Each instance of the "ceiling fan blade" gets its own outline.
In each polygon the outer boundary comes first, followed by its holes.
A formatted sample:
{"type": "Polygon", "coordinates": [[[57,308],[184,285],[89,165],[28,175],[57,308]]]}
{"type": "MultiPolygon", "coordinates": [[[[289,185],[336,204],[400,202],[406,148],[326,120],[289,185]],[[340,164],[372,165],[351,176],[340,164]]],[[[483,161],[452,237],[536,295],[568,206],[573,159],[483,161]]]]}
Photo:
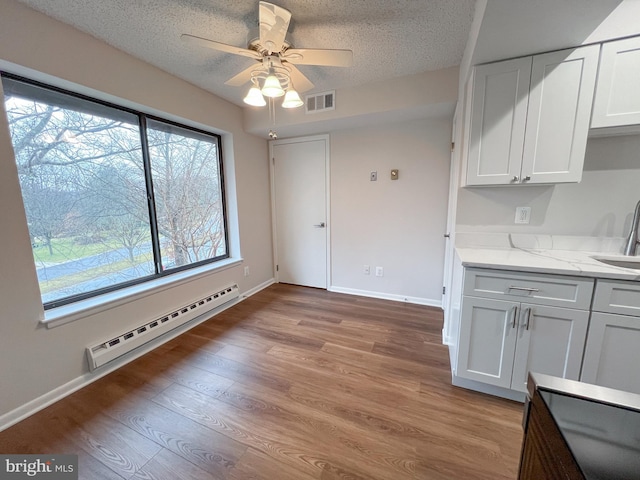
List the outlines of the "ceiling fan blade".
{"type": "Polygon", "coordinates": [[[275,52],[279,52],[282,50],[289,25],[291,17],[291,13],[287,10],[283,8],[264,1],[259,1],[259,30],[260,42],[270,53],[275,52]]]}
{"type": "Polygon", "coordinates": [[[192,35],[186,34],[182,34],[180,38],[183,41],[187,43],[224,52],[248,57],[259,60],[263,57],[258,52],[218,42],[192,35]]]}
{"type": "Polygon", "coordinates": [[[225,82],[225,85],[234,86],[241,86],[247,83],[251,80],[251,74],[256,68],[257,64],[255,64],[242,71],[236,75],[225,82]]]}
{"type": "Polygon", "coordinates": [[[286,67],[290,72],[290,77],[293,84],[294,89],[299,93],[301,93],[312,89],[315,85],[298,69],[292,65],[287,65],[286,67]]]}
{"type": "Polygon", "coordinates": [[[284,51],[283,59],[293,64],[306,65],[332,66],[345,67],[350,67],[353,63],[353,52],[349,50],[310,49],[298,48],[292,48],[284,51]]]}

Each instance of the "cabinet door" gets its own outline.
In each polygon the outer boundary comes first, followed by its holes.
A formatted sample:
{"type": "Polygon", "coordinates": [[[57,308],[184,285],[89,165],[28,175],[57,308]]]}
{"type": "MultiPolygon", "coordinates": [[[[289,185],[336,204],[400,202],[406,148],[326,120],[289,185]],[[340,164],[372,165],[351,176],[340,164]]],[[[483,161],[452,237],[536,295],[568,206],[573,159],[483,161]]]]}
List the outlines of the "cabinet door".
{"type": "Polygon", "coordinates": [[[471,99],[471,114],[467,171],[467,185],[491,185],[515,183],[520,176],[531,67],[531,56],[502,62],[478,66],[474,69],[473,88],[471,99]]]}
{"type": "Polygon", "coordinates": [[[636,124],[640,124],[640,90],[639,86],[640,72],[640,36],[607,43],[603,45],[602,50],[593,110],[591,128],[620,126],[636,124]]]}
{"type": "Polygon", "coordinates": [[[584,47],[534,56],[533,61],[522,166],[522,179],[527,183],[544,183],[577,182],[581,180],[598,63],[599,49],[598,45],[584,47]]]}
{"type": "Polygon", "coordinates": [[[461,377],[502,387],[510,388],[516,340],[517,324],[517,318],[519,303],[471,297],[463,297],[459,339],[458,360],[456,374],[461,377]]]}
{"type": "Polygon", "coordinates": [[[640,318],[621,315],[593,312],[591,318],[588,338],[585,350],[581,381],[634,393],[640,394],[640,347],[640,318]]]}
{"type": "Polygon", "coordinates": [[[518,335],[516,347],[511,388],[526,393],[526,382],[529,371],[575,380],[579,379],[589,318],[589,311],[552,307],[523,303],[520,308],[518,335]]]}

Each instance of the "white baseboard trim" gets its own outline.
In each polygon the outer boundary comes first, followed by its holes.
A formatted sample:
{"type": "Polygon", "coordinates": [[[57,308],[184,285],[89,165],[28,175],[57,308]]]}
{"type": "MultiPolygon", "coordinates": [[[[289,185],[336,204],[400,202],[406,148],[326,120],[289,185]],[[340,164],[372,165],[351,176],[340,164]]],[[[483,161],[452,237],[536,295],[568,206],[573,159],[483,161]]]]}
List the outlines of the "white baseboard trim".
{"type": "Polygon", "coordinates": [[[415,297],[364,290],[355,289],[333,286],[329,286],[328,291],[347,294],[395,301],[442,308],[442,301],[418,297],[415,297]]]}
{"type": "Polygon", "coordinates": [[[452,385],[475,391],[523,403],[525,401],[526,395],[520,392],[476,381],[470,380],[454,375],[452,375],[452,385]]]}
{"type": "Polygon", "coordinates": [[[247,298],[276,283],[275,278],[272,278],[268,280],[251,289],[250,289],[240,295],[241,299],[243,299],[247,298]]]}
{"type": "Polygon", "coordinates": [[[151,341],[120,357],[93,372],[88,372],[14,409],[0,416],[0,432],[19,422],[69,395],[151,351],[161,345],[173,339],[192,328],[242,301],[252,295],[274,283],[272,279],[240,295],[238,299],[227,303],[207,312],[151,341]]]}

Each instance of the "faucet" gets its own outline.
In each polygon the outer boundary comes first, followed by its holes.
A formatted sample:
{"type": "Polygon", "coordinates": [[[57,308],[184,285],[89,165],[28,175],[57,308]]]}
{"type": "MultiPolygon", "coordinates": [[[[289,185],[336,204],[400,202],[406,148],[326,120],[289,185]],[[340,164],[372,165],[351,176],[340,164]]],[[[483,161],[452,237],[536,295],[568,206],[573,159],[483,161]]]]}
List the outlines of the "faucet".
{"type": "Polygon", "coordinates": [[[638,234],[640,219],[640,200],[636,206],[631,226],[631,228],[624,252],[624,256],[625,255],[629,256],[637,254],[636,248],[640,242],[638,238],[638,234]]]}

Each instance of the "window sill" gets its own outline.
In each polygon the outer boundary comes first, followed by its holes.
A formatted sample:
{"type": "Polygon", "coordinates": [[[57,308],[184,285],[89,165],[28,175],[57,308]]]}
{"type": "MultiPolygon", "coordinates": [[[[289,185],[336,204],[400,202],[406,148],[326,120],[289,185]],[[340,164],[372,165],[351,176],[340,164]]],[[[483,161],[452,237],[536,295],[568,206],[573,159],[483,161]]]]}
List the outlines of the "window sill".
{"type": "Polygon", "coordinates": [[[143,298],[150,295],[159,293],[163,291],[233,267],[242,263],[242,258],[230,258],[211,265],[207,265],[153,280],[70,304],[44,311],[44,319],[40,322],[48,328],[52,328],[76,321],[81,319],[143,298]]]}

